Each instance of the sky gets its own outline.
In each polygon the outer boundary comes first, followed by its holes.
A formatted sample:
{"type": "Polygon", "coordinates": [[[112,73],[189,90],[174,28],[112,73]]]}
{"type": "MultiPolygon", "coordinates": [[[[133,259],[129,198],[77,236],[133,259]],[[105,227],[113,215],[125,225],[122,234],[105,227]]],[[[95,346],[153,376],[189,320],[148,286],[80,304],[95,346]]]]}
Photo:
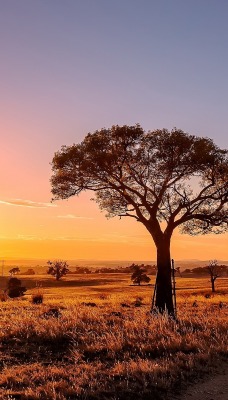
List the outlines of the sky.
{"type": "MultiPolygon", "coordinates": [[[[155,248],[145,228],[131,218],[107,220],[96,204],[90,200],[94,193],[88,192],[68,200],[51,203],[51,161],[55,152],[63,146],[81,142],[87,133],[116,124],[133,125],[138,122],[146,130],[176,127],[195,135],[211,137],[221,148],[228,148],[227,115],[228,81],[227,77],[228,63],[228,0],[64,0],[0,0],[0,46],[1,50],[0,79],[0,259],[14,258],[45,258],[114,260],[156,260],[155,248]]],[[[193,237],[175,232],[172,243],[172,257],[178,259],[228,259],[228,234],[193,237]]]]}

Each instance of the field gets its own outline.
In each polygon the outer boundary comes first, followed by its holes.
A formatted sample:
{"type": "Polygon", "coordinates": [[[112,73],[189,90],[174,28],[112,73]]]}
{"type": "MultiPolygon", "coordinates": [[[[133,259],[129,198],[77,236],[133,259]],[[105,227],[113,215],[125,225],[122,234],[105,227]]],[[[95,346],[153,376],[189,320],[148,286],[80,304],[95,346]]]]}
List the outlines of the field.
{"type": "MultiPolygon", "coordinates": [[[[178,320],[174,321],[165,315],[161,316],[151,315],[149,311],[152,297],[154,277],[150,286],[131,286],[128,274],[104,274],[76,275],[72,274],[58,282],[48,275],[20,276],[23,284],[28,290],[22,299],[12,299],[0,302],[0,398],[5,399],[55,400],[94,399],[172,399],[172,393],[177,393],[196,377],[209,372],[223,361],[226,362],[228,351],[227,342],[228,320],[228,279],[224,278],[216,281],[217,292],[212,297],[208,278],[177,278],[177,290],[178,320]],[[43,295],[43,304],[32,304],[32,297],[39,292],[43,295]]],[[[0,289],[6,286],[6,278],[0,278],[0,289]]]]}

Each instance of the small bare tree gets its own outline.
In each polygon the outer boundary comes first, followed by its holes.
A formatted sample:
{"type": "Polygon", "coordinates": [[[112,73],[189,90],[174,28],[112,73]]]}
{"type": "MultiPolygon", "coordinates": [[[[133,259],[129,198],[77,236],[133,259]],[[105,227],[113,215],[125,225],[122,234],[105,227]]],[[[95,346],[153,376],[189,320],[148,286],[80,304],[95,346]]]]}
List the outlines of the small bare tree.
{"type": "Polygon", "coordinates": [[[218,264],[217,260],[211,260],[208,266],[206,266],[206,270],[207,270],[210,276],[211,283],[212,287],[212,292],[215,292],[215,281],[220,275],[220,266],[218,264]]]}

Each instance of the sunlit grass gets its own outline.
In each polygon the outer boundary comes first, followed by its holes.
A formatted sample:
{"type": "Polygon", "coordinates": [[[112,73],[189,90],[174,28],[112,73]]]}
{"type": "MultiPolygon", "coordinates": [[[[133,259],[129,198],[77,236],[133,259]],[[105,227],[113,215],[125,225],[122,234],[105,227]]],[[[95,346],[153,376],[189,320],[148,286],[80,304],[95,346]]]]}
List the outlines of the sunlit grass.
{"type": "Polygon", "coordinates": [[[174,321],[165,315],[161,316],[152,316],[149,312],[153,287],[149,286],[137,287],[129,286],[129,277],[119,274],[111,277],[105,274],[101,276],[77,276],[74,287],[71,279],[67,279],[59,284],[47,277],[43,278],[43,288],[44,300],[43,304],[32,304],[32,295],[35,285],[34,277],[30,282],[30,288],[23,299],[15,299],[0,303],[0,355],[0,398],[8,399],[10,394],[23,394],[25,399],[130,399],[149,399],[153,393],[153,398],[164,399],[166,391],[180,386],[186,381],[202,371],[206,371],[214,364],[227,356],[228,307],[227,298],[226,279],[218,280],[217,293],[208,297],[210,293],[210,284],[207,279],[177,279],[178,320],[174,321]],[[137,297],[141,298],[139,307],[135,306],[137,297]]]}

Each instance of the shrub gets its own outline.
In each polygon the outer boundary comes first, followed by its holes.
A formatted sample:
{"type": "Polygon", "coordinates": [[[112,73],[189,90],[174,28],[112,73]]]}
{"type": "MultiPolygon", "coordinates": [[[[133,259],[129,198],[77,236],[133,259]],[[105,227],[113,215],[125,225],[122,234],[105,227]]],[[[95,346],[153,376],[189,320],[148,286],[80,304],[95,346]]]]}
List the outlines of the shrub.
{"type": "Polygon", "coordinates": [[[27,290],[25,287],[15,287],[17,288],[13,288],[8,291],[8,295],[10,298],[14,298],[23,296],[24,294],[27,290]]]}
{"type": "Polygon", "coordinates": [[[33,304],[42,304],[43,302],[44,295],[43,293],[42,284],[40,282],[36,282],[36,287],[33,291],[32,294],[32,300],[31,300],[33,304]]]}
{"type": "Polygon", "coordinates": [[[108,295],[106,293],[102,293],[99,295],[99,299],[103,300],[107,300],[108,299],[108,295]]]}
{"type": "Polygon", "coordinates": [[[142,303],[143,299],[142,297],[136,297],[135,304],[134,302],[135,307],[139,307],[142,306],[143,302],[142,303]]]}
{"type": "Polygon", "coordinates": [[[24,294],[27,290],[26,288],[21,286],[21,282],[19,279],[15,278],[10,278],[8,282],[8,287],[7,289],[8,295],[10,298],[14,298],[23,296],[24,294]]]}
{"type": "Polygon", "coordinates": [[[24,274],[27,275],[35,275],[35,273],[34,269],[30,268],[26,271],[25,272],[24,274]]]}
{"type": "Polygon", "coordinates": [[[45,312],[42,316],[42,317],[46,319],[53,318],[60,318],[62,316],[61,312],[58,307],[52,307],[48,309],[49,310],[45,312]]]}
{"type": "Polygon", "coordinates": [[[2,291],[4,292],[0,293],[0,301],[5,302],[7,300],[7,296],[6,291],[2,291]]]}
{"type": "Polygon", "coordinates": [[[42,304],[43,302],[43,293],[39,291],[38,293],[38,291],[32,294],[32,303],[35,304],[42,304]]]}

